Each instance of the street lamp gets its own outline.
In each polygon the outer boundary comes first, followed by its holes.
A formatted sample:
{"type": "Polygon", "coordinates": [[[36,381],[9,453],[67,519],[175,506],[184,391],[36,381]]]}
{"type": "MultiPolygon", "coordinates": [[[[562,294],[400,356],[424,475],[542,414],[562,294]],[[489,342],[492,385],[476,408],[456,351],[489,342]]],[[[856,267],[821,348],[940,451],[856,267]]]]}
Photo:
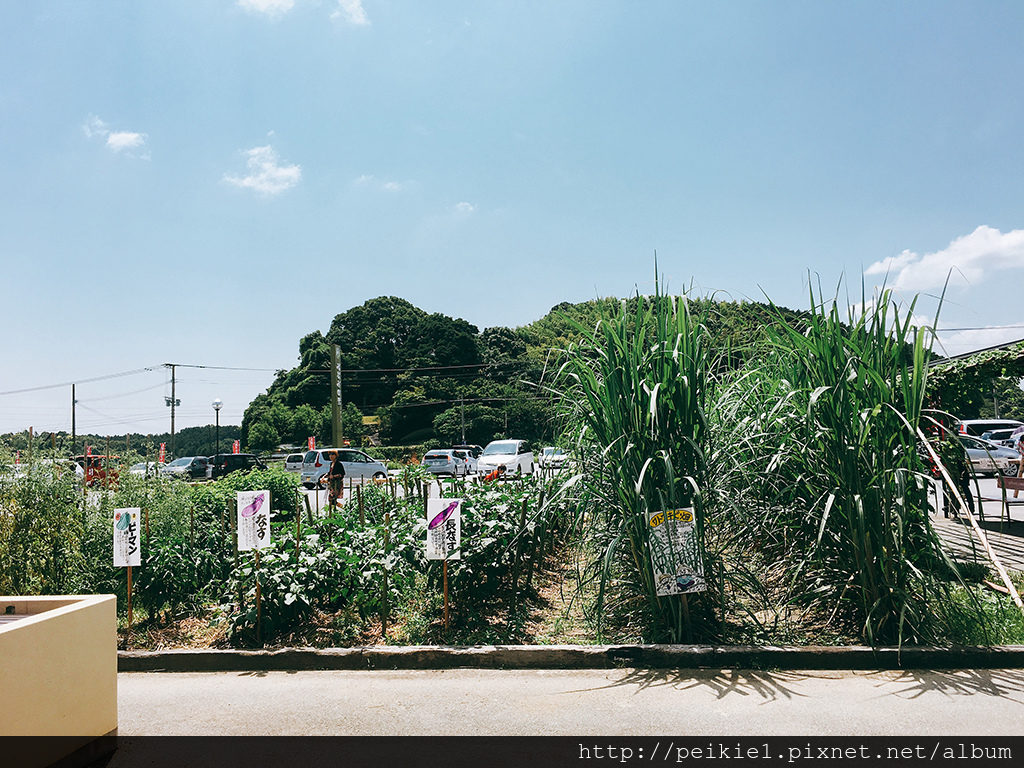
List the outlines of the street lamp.
{"type": "Polygon", "coordinates": [[[215,455],[219,455],[220,452],[219,447],[219,412],[223,404],[219,398],[213,401],[212,405],[216,414],[216,429],[215,436],[216,448],[215,455]]]}

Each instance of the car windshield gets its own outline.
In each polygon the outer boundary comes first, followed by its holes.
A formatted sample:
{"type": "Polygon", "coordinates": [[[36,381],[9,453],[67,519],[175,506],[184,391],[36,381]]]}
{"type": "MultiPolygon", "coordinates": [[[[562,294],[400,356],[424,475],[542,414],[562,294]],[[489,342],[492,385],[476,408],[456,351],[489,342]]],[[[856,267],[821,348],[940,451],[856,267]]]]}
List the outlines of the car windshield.
{"type": "Polygon", "coordinates": [[[146,462],[140,462],[132,465],[131,470],[146,470],[147,466],[146,462]]]}
{"type": "Polygon", "coordinates": [[[484,456],[503,455],[516,455],[517,444],[514,440],[509,442],[497,442],[489,444],[485,449],[483,453],[484,456]]]}
{"type": "Polygon", "coordinates": [[[167,465],[169,467],[186,466],[190,464],[192,460],[192,457],[184,457],[176,460],[167,465]]]}

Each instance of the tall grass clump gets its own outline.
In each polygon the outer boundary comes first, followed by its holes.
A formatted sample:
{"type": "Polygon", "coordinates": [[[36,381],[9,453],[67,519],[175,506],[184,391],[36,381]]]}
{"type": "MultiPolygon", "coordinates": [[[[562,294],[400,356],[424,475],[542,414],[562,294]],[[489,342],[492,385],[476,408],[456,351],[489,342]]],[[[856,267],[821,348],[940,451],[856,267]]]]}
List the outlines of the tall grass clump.
{"type": "Polygon", "coordinates": [[[746,548],[764,558],[766,573],[781,583],[785,602],[800,607],[824,626],[831,622],[873,645],[942,641],[953,604],[948,598],[950,565],[929,522],[928,478],[918,448],[918,429],[923,416],[930,333],[911,324],[913,304],[901,315],[889,291],[849,312],[843,322],[837,301],[816,301],[813,289],[805,328],[787,322],[781,315],[769,334],[767,350],[736,374],[730,385],[722,388],[716,418],[721,435],[734,437],[731,471],[723,473],[748,515],[738,522],[746,548]]]}
{"type": "MultiPolygon", "coordinates": [[[[582,468],[580,483],[584,530],[596,553],[592,572],[598,580],[596,612],[599,624],[607,607],[635,615],[645,638],[680,642],[689,637],[688,604],[679,596],[658,597],[649,554],[647,513],[683,507],[694,507],[699,541],[704,534],[706,473],[704,450],[707,434],[705,411],[711,385],[709,372],[712,352],[707,327],[700,316],[693,316],[688,298],[663,295],[660,290],[652,297],[638,296],[601,317],[592,329],[576,325],[581,339],[565,351],[558,387],[565,428],[582,468]],[[609,596],[617,605],[605,606],[609,596]]],[[[689,603],[698,607],[694,617],[701,618],[700,600],[689,603]]]]}

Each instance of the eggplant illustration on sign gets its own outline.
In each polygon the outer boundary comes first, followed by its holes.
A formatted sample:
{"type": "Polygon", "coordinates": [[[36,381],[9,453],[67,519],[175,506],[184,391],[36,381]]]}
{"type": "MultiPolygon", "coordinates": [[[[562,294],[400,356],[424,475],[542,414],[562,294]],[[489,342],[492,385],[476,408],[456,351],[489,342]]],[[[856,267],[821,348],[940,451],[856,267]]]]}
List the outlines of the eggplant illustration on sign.
{"type": "Polygon", "coordinates": [[[248,505],[241,509],[240,514],[243,517],[251,517],[262,508],[265,501],[265,496],[261,494],[254,497],[248,505]]]}
{"type": "Polygon", "coordinates": [[[440,513],[431,520],[428,525],[428,530],[436,529],[447,521],[457,508],[461,500],[456,500],[451,503],[440,513]]]}

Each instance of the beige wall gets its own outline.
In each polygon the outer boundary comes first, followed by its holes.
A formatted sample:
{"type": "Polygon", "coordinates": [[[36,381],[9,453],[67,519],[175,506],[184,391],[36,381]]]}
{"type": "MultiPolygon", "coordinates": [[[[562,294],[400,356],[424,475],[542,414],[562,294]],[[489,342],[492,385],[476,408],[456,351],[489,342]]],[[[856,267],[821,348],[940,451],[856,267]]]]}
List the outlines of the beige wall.
{"type": "Polygon", "coordinates": [[[14,605],[16,614],[26,617],[0,625],[0,735],[46,736],[53,735],[97,737],[117,729],[117,663],[116,598],[112,595],[95,596],[25,597],[0,597],[0,615],[4,615],[8,606],[14,605]]]}

